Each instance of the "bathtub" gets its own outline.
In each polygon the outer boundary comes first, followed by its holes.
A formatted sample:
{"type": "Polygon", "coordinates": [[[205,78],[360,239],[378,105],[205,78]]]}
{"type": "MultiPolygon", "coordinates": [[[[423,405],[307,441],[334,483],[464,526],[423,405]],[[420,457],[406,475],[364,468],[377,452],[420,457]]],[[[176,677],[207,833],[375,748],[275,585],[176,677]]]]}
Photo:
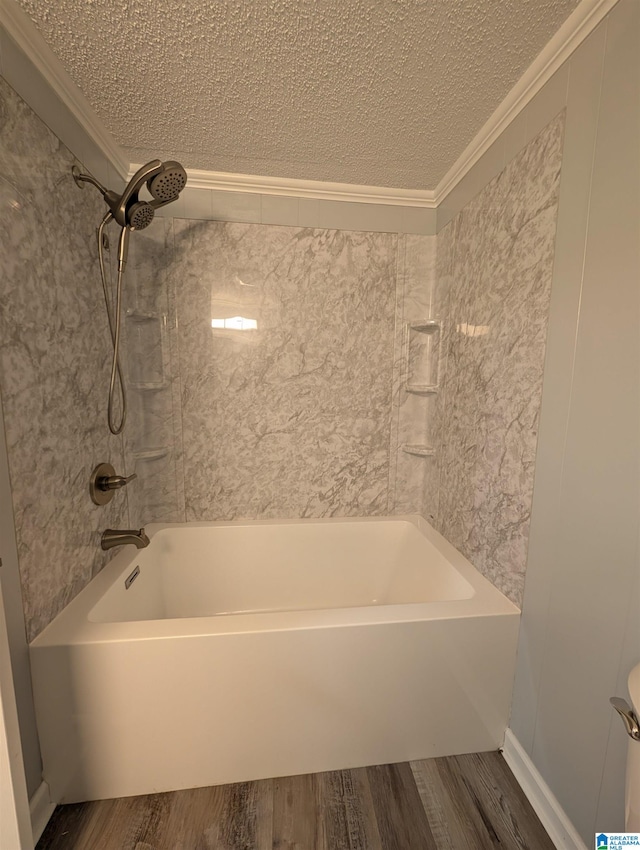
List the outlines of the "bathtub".
{"type": "Polygon", "coordinates": [[[150,544],[144,551],[126,546],[30,645],[32,676],[45,776],[54,802],[75,802],[497,749],[507,726],[520,612],[420,517],[149,525],[150,544]]]}

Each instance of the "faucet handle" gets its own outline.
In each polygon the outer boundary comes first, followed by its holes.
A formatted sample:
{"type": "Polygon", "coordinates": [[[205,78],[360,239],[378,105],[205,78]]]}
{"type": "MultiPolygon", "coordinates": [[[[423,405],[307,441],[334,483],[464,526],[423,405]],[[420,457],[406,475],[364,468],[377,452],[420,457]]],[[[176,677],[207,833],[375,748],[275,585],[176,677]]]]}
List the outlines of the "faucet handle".
{"type": "Polygon", "coordinates": [[[110,464],[106,463],[101,463],[93,471],[90,481],[90,493],[92,501],[98,505],[103,505],[107,503],[112,499],[114,491],[121,488],[131,481],[137,478],[137,474],[133,473],[127,477],[116,475],[114,467],[110,464]]]}
{"type": "Polygon", "coordinates": [[[137,474],[135,472],[127,477],[115,475],[102,477],[98,479],[97,484],[98,487],[103,490],[112,490],[119,489],[131,481],[137,478],[137,474]]]}
{"type": "Polygon", "coordinates": [[[638,719],[629,705],[624,699],[617,697],[611,697],[609,701],[614,708],[622,718],[628,735],[636,741],[640,741],[640,728],[638,719]]]}

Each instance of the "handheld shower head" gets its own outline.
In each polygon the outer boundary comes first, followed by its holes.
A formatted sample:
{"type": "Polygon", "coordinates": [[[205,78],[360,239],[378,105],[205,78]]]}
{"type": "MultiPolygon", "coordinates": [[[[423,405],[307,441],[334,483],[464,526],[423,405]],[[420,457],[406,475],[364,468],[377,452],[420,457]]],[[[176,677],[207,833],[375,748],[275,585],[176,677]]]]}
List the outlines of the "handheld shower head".
{"type": "Polygon", "coordinates": [[[75,165],[72,170],[73,178],[80,187],[85,182],[89,182],[100,190],[109,208],[113,218],[122,228],[127,227],[133,230],[142,230],[150,224],[158,208],[176,200],[187,182],[187,175],[181,164],[175,161],[162,162],[156,159],[141,167],[132,177],[122,194],[107,189],[89,174],[82,174],[75,165]],[[151,201],[140,200],[139,193],[145,184],[152,197],[151,201]]]}
{"type": "Polygon", "coordinates": [[[127,260],[130,231],[141,230],[152,224],[156,209],[177,199],[187,180],[187,175],[181,164],[175,161],[162,162],[156,159],[143,166],[133,175],[122,194],[107,189],[89,173],[83,174],[76,164],[72,168],[72,176],[78,186],[83,189],[84,183],[90,183],[100,191],[109,209],[98,229],[98,251],[101,277],[108,319],[113,345],[113,354],[108,402],[108,423],[110,431],[115,435],[122,432],[126,420],[127,406],[124,380],[118,354],[121,326],[121,309],[122,281],[127,260]],[[114,219],[121,228],[118,246],[115,320],[112,315],[104,259],[103,229],[114,219]],[[114,405],[116,378],[119,382],[122,405],[119,424],[115,422],[114,405]],[[149,201],[139,199],[139,194],[145,184],[153,199],[149,201]]]}
{"type": "Polygon", "coordinates": [[[186,184],[187,178],[186,172],[180,163],[175,161],[168,161],[162,164],[162,169],[154,176],[147,180],[147,188],[155,200],[161,202],[158,204],[152,203],[154,207],[169,203],[177,198],[186,184]]]}
{"type": "Polygon", "coordinates": [[[180,163],[173,161],[163,163],[159,160],[153,160],[140,168],[133,176],[121,196],[109,191],[104,196],[116,221],[123,227],[129,227],[133,230],[141,230],[148,226],[153,219],[156,209],[177,199],[187,180],[186,173],[180,163]],[[139,200],[139,193],[145,183],[153,199],[149,201],[139,200]]]}
{"type": "Polygon", "coordinates": [[[142,229],[150,224],[154,215],[154,210],[149,202],[139,200],[139,193],[145,182],[153,177],[162,170],[162,162],[158,160],[153,160],[140,168],[131,178],[122,195],[118,195],[112,191],[107,192],[104,197],[117,223],[122,227],[130,227],[134,229],[142,229]]]}

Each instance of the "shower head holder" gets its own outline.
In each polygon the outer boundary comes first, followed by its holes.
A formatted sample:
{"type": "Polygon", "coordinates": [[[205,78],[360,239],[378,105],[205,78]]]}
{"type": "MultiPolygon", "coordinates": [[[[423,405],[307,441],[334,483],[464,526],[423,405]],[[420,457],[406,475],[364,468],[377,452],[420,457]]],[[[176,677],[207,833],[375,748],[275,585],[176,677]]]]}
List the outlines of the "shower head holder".
{"type": "Polygon", "coordinates": [[[133,230],[141,230],[147,227],[153,219],[156,209],[176,200],[186,184],[187,178],[186,172],[180,163],[175,161],[164,162],[155,159],[140,167],[131,178],[122,194],[106,189],[93,175],[81,173],[77,165],[72,167],[72,175],[77,185],[82,187],[85,182],[92,184],[101,192],[113,218],[121,227],[133,230]],[[141,200],[138,195],[145,184],[152,197],[151,201],[141,200]]]}

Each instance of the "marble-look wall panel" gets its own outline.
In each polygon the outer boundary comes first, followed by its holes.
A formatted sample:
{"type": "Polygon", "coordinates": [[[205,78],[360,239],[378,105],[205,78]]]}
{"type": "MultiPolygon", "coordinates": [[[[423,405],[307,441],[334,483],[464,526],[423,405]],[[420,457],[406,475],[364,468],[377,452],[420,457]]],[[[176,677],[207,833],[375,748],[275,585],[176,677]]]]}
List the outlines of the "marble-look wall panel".
{"type": "Polygon", "coordinates": [[[4,81],[0,78],[0,232],[3,249],[0,253],[0,376],[26,624],[29,639],[33,638],[82,588],[111,555],[100,550],[100,533],[106,526],[127,524],[127,493],[118,493],[109,506],[97,507],[90,501],[88,487],[91,471],[100,461],[110,461],[119,469],[125,468],[121,439],[110,437],[106,423],[106,398],[110,366],[110,343],[97,262],[95,227],[105,213],[101,195],[91,188],[79,189],[71,177],[72,155],[4,81]]]}
{"type": "MultiPolygon", "coordinates": [[[[515,603],[522,604],[547,324],[554,251],[564,120],[563,113],[550,124],[438,235],[438,267],[440,298],[448,299],[443,388],[438,401],[437,427],[439,492],[435,525],[470,561],[515,603]]],[[[434,493],[425,494],[423,511],[433,514],[434,493]]]]}
{"type": "Polygon", "coordinates": [[[175,220],[175,251],[172,273],[176,293],[186,513],[187,520],[354,515],[384,515],[388,509],[389,461],[397,244],[396,235],[224,223],[175,220]],[[212,323],[237,316],[255,321],[258,327],[245,330],[212,328],[212,323]]]}

